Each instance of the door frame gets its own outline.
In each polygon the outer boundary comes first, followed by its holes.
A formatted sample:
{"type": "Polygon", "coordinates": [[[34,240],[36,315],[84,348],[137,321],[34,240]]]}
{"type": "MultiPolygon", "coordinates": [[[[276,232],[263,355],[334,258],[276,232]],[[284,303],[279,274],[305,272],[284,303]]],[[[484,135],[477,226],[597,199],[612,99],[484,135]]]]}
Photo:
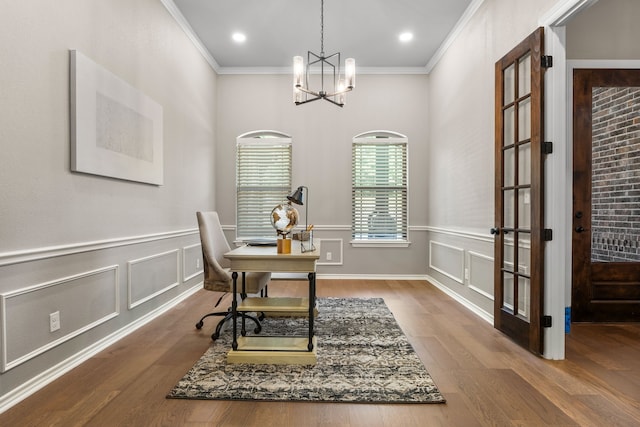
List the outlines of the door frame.
{"type": "MultiPolygon", "coordinates": [[[[640,60],[567,60],[567,96],[568,100],[567,105],[567,135],[569,159],[568,168],[571,173],[573,172],[573,91],[573,85],[574,81],[573,76],[575,69],[600,69],[604,68],[621,69],[640,69],[640,60]]],[[[572,300],[573,282],[571,276],[567,286],[568,297],[566,299],[566,303],[568,307],[572,307],[572,300]]],[[[573,222],[572,207],[570,207],[570,221],[568,224],[569,233],[572,234],[573,222]]],[[[567,184],[569,195],[572,196],[573,188],[573,177],[567,184]]],[[[568,257],[570,263],[572,256],[572,247],[568,257]]],[[[572,236],[569,239],[571,243],[572,236]]]]}
{"type": "Polygon", "coordinates": [[[544,358],[557,360],[565,358],[565,307],[570,306],[571,288],[571,266],[572,182],[572,138],[568,133],[567,123],[570,123],[571,113],[568,92],[572,87],[567,78],[566,39],[566,23],[581,12],[594,4],[598,0],[568,0],[561,1],[538,20],[539,25],[545,27],[545,54],[553,57],[553,67],[548,69],[545,74],[545,141],[553,141],[554,153],[547,156],[545,168],[545,182],[558,184],[545,187],[545,227],[553,229],[553,240],[547,242],[544,258],[545,265],[544,282],[544,315],[552,316],[552,326],[546,329],[544,336],[544,358]]]}

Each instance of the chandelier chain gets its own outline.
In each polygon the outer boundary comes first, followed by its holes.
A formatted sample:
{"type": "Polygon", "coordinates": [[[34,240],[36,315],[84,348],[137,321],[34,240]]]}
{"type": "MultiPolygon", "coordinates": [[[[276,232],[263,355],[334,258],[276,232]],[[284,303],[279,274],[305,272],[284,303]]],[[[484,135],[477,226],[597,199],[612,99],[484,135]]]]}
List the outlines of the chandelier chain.
{"type": "Polygon", "coordinates": [[[321,0],[321,50],[321,56],[324,56],[324,16],[323,12],[324,8],[324,0],[321,0]]]}

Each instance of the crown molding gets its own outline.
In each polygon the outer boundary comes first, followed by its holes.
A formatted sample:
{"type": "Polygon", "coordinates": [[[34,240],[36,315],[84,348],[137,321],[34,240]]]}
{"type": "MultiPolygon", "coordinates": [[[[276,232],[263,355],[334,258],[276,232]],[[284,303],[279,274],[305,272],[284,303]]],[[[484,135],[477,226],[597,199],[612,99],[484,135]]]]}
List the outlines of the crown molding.
{"type": "Polygon", "coordinates": [[[160,0],[165,7],[197,49],[202,55],[207,62],[216,73],[219,73],[220,68],[221,68],[192,28],[184,16],[172,0],[160,0]]]}
{"type": "Polygon", "coordinates": [[[485,0],[473,0],[463,14],[454,27],[434,54],[426,65],[425,67],[427,74],[430,73],[444,55],[451,45],[463,30],[484,1],[485,0]]]}
{"type": "MultiPolygon", "coordinates": [[[[292,67],[220,67],[215,71],[221,75],[287,75],[292,74],[292,67]]],[[[426,67],[357,67],[357,75],[423,75],[428,73],[426,67]]],[[[311,74],[319,74],[319,70],[311,70],[311,74]]]]}

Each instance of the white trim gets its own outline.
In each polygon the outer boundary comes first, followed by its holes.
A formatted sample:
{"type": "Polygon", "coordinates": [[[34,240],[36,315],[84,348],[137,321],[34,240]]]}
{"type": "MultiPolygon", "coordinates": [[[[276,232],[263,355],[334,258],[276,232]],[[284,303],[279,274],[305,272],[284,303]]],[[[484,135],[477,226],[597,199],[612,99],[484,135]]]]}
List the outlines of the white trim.
{"type": "Polygon", "coordinates": [[[115,332],[84,349],[38,375],[28,380],[0,397],[0,413],[4,412],[46,386],[105,349],[166,312],[194,294],[202,288],[202,282],[196,285],[161,306],[115,332]]]}
{"type": "Polygon", "coordinates": [[[467,25],[473,16],[483,3],[485,0],[473,0],[469,5],[461,17],[442,43],[438,49],[431,58],[425,67],[427,74],[431,72],[455,40],[467,25]]]}
{"type": "Polygon", "coordinates": [[[178,287],[179,283],[179,272],[180,268],[179,251],[178,249],[171,250],[132,260],[127,262],[127,276],[128,280],[127,287],[128,299],[127,297],[128,305],[128,309],[130,310],[170,290],[178,287]],[[176,256],[175,263],[176,261],[176,273],[175,282],[172,283],[157,291],[138,300],[134,301],[132,299],[132,269],[134,265],[171,254],[175,254],[176,256]]]}
{"type": "Polygon", "coordinates": [[[463,297],[446,286],[433,277],[427,274],[426,280],[431,284],[468,309],[485,321],[490,324],[493,325],[494,320],[493,315],[485,311],[475,304],[463,297]]]}
{"type": "Polygon", "coordinates": [[[424,275],[411,275],[395,274],[391,275],[385,274],[317,274],[315,279],[332,280],[387,280],[410,281],[428,281],[424,275]]]}
{"type": "Polygon", "coordinates": [[[239,143],[241,139],[255,139],[271,141],[278,141],[281,139],[285,140],[284,142],[290,143],[290,141],[286,141],[292,139],[292,136],[279,131],[273,130],[253,130],[239,135],[236,139],[239,143]],[[269,138],[259,138],[263,136],[269,136],[269,138]]]}
{"type": "Polygon", "coordinates": [[[567,132],[567,124],[573,119],[568,115],[569,105],[567,94],[569,90],[566,69],[566,23],[580,12],[594,4],[598,0],[561,0],[545,14],[540,17],[539,24],[545,27],[545,54],[553,56],[553,67],[545,71],[545,140],[554,142],[554,153],[546,158],[545,175],[546,186],[545,197],[545,227],[555,229],[554,239],[546,244],[544,263],[545,267],[544,282],[544,315],[550,315],[555,319],[551,328],[545,328],[543,357],[550,359],[565,359],[564,315],[565,305],[570,304],[571,272],[572,174],[572,148],[567,132]]]}
{"type": "Polygon", "coordinates": [[[473,284],[473,272],[471,259],[474,257],[478,259],[482,259],[488,261],[492,264],[494,263],[494,257],[470,250],[467,251],[468,259],[468,273],[467,284],[469,289],[492,301],[495,301],[495,296],[484,290],[474,285],[473,284]]]}
{"type": "Polygon", "coordinates": [[[92,251],[102,250],[116,247],[125,246],[181,237],[200,233],[197,229],[191,229],[174,231],[127,237],[117,238],[54,246],[37,248],[8,252],[0,253],[0,267],[21,263],[34,261],[57,257],[92,251]]]}
{"type": "MultiPolygon", "coordinates": [[[[217,67],[216,72],[220,75],[288,75],[292,74],[292,67],[217,67]]],[[[358,75],[424,75],[428,74],[428,70],[424,67],[359,67],[357,71],[358,75]]],[[[319,70],[311,70],[311,74],[319,74],[319,70]]]]}
{"type": "MultiPolygon", "coordinates": [[[[343,265],[344,240],[341,238],[326,238],[322,239],[318,238],[320,239],[316,239],[319,243],[320,250],[322,255],[322,243],[326,241],[327,242],[333,241],[339,243],[340,252],[340,256],[338,260],[327,261],[327,260],[324,261],[318,260],[317,263],[318,266],[338,266],[343,265]]],[[[325,255],[328,251],[325,251],[325,255]]]]}
{"type": "Polygon", "coordinates": [[[186,19],[172,0],[160,0],[165,7],[200,53],[215,72],[219,74],[221,68],[217,62],[210,53],[186,19]]]}
{"type": "Polygon", "coordinates": [[[0,368],[3,373],[21,364],[26,362],[51,349],[80,335],[85,332],[118,316],[120,312],[119,303],[119,265],[111,265],[105,267],[35,285],[1,294],[0,295],[0,308],[2,323],[1,333],[2,351],[2,364],[0,368]],[[35,349],[9,362],[7,352],[7,331],[6,306],[9,299],[50,287],[59,285],[86,277],[93,276],[110,271],[114,271],[114,311],[61,337],[35,349]]]}
{"type": "Polygon", "coordinates": [[[440,273],[449,278],[462,285],[464,285],[464,277],[456,277],[451,273],[445,271],[433,265],[432,261],[433,247],[434,245],[438,245],[444,247],[460,252],[461,256],[461,272],[463,276],[464,276],[465,261],[464,256],[464,248],[461,248],[443,243],[432,240],[429,240],[429,268],[440,273]]]}
{"type": "Polygon", "coordinates": [[[198,270],[189,276],[185,276],[187,269],[186,260],[187,262],[186,251],[196,247],[201,247],[201,242],[194,244],[182,247],[182,283],[186,282],[199,275],[203,273],[204,270],[202,268],[198,270]]]}
{"type": "Polygon", "coordinates": [[[373,239],[371,240],[351,240],[350,243],[352,247],[356,248],[369,247],[386,248],[405,247],[409,247],[411,244],[411,242],[407,240],[402,241],[398,240],[388,240],[390,241],[378,240],[373,239]]]}
{"type": "Polygon", "coordinates": [[[539,20],[540,26],[558,27],[562,27],[572,18],[580,12],[596,3],[599,0],[561,0],[544,15],[539,20]]]}
{"type": "Polygon", "coordinates": [[[478,232],[438,227],[428,226],[422,227],[414,227],[413,229],[417,231],[425,231],[449,235],[491,243],[494,243],[494,238],[489,234],[483,234],[478,232]]]}

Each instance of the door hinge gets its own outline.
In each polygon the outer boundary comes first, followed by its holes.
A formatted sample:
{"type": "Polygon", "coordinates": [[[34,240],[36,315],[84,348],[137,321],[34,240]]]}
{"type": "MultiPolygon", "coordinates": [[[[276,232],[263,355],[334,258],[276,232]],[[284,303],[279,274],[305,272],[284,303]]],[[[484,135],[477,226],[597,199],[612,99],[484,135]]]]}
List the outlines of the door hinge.
{"type": "Polygon", "coordinates": [[[553,240],[553,236],[552,229],[544,229],[543,232],[543,237],[544,241],[549,241],[553,240]]]}
{"type": "Polygon", "coordinates": [[[552,68],[553,66],[553,57],[550,55],[542,55],[541,58],[541,66],[544,68],[552,68]]]}
{"type": "Polygon", "coordinates": [[[545,154],[552,154],[553,152],[553,143],[548,141],[546,141],[542,143],[542,153],[545,154]]]}
{"type": "Polygon", "coordinates": [[[542,318],[542,327],[547,328],[551,327],[552,325],[552,316],[547,315],[543,315],[542,318]]]}

